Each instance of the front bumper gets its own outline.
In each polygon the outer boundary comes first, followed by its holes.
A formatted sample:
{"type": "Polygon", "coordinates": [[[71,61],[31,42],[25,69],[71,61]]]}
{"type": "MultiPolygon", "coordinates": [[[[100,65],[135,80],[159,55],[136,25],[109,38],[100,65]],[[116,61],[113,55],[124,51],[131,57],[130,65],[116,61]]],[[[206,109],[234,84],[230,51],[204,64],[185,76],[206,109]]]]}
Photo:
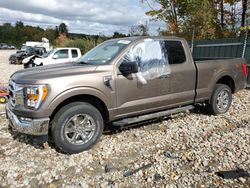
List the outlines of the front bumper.
{"type": "Polygon", "coordinates": [[[19,117],[12,112],[9,108],[7,104],[6,107],[6,115],[8,120],[9,118],[10,125],[12,128],[21,133],[23,133],[31,135],[46,135],[48,134],[49,122],[49,118],[40,118],[25,120],[21,120],[21,117],[19,117]]]}

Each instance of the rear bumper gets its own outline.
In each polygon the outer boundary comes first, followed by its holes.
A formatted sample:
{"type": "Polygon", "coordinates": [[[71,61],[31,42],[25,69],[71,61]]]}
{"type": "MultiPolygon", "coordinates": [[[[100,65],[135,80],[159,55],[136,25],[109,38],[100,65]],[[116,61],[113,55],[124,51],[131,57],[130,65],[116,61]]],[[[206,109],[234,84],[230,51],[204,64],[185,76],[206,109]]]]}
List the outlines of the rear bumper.
{"type": "Polygon", "coordinates": [[[21,133],[23,133],[31,135],[46,135],[48,134],[49,122],[49,118],[35,118],[37,119],[23,118],[19,117],[12,112],[8,107],[8,105],[6,105],[6,115],[11,127],[17,131],[21,133]]]}

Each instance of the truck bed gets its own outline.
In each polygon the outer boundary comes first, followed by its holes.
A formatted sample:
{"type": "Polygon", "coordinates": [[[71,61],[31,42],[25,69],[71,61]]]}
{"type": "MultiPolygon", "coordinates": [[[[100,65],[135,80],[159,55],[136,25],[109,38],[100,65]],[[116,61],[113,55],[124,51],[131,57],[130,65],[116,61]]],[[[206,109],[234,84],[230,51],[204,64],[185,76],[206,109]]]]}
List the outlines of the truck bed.
{"type": "Polygon", "coordinates": [[[245,63],[245,60],[240,58],[194,58],[194,61],[196,65],[197,69],[197,79],[196,102],[203,101],[209,98],[207,96],[211,96],[214,86],[214,84],[218,82],[220,78],[222,83],[227,81],[228,82],[232,81],[233,85],[232,86],[232,91],[233,93],[239,91],[237,90],[243,89],[246,87],[245,83],[245,79],[242,73],[242,64],[245,63]]]}
{"type": "Polygon", "coordinates": [[[230,57],[201,57],[195,58],[194,56],[193,60],[196,62],[201,62],[211,60],[223,60],[234,59],[236,58],[230,57]]]}

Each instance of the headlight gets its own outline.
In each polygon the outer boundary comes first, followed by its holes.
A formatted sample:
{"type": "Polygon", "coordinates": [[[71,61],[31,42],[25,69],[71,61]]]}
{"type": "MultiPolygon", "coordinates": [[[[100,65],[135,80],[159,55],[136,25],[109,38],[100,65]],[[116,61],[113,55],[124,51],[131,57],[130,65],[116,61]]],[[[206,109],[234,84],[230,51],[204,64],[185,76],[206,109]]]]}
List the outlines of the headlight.
{"type": "Polygon", "coordinates": [[[48,93],[48,87],[44,85],[35,85],[33,86],[25,86],[25,100],[26,106],[32,108],[37,109],[40,105],[45,99],[48,93]]]}

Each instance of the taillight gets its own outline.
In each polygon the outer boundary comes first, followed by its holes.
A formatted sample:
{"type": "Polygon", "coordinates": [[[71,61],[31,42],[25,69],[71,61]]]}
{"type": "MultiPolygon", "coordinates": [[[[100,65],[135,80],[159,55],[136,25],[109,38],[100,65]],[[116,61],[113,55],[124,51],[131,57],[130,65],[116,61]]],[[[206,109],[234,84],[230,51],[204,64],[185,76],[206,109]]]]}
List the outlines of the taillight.
{"type": "Polygon", "coordinates": [[[245,78],[246,77],[248,76],[248,69],[247,64],[242,64],[242,72],[245,78]]]}

